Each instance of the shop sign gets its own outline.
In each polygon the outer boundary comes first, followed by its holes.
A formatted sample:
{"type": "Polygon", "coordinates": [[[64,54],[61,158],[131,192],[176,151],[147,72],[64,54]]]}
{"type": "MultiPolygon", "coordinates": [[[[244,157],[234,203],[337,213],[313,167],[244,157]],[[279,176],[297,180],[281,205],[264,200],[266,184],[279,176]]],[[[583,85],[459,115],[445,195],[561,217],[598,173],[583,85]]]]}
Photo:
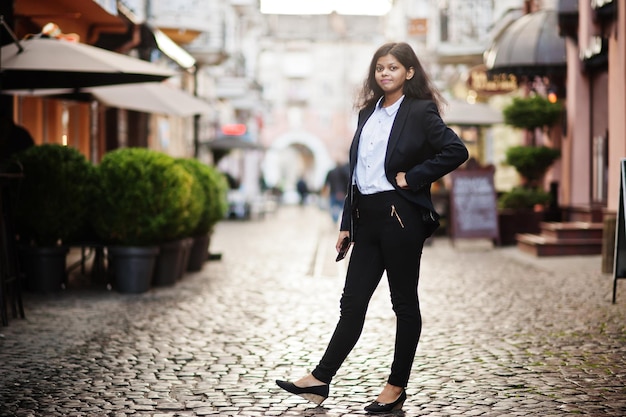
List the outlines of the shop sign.
{"type": "Polygon", "coordinates": [[[471,69],[470,72],[467,83],[469,89],[475,91],[480,94],[504,94],[512,92],[518,89],[518,85],[516,76],[512,74],[499,74],[489,75],[484,66],[480,66],[471,69]]]}
{"type": "Polygon", "coordinates": [[[412,19],[409,19],[408,26],[408,35],[413,36],[418,36],[427,35],[428,31],[428,19],[422,18],[416,18],[412,19]]]}

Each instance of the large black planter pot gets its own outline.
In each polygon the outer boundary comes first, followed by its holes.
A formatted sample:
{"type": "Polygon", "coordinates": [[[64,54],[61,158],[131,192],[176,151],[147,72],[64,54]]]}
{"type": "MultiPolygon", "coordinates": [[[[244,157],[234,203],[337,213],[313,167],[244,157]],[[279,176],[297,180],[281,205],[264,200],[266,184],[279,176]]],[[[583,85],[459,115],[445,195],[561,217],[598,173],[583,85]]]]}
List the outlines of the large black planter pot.
{"type": "Polygon", "coordinates": [[[193,239],[193,243],[190,249],[189,259],[187,265],[187,271],[200,271],[202,268],[208,257],[208,250],[210,243],[210,234],[195,236],[193,239]]]}
{"type": "Polygon", "coordinates": [[[159,252],[159,246],[140,247],[130,246],[108,246],[109,268],[114,288],[121,293],[142,293],[147,291],[151,288],[151,284],[154,273],[157,256],[159,252]]]}
{"type": "Polygon", "coordinates": [[[182,241],[182,250],[181,261],[179,265],[178,278],[181,279],[184,275],[187,270],[188,263],[189,263],[191,248],[193,244],[194,240],[193,238],[184,238],[182,241]]]}
{"type": "Polygon", "coordinates": [[[531,209],[501,209],[498,213],[498,219],[501,245],[516,245],[516,234],[523,233],[537,234],[541,232],[541,223],[544,217],[544,212],[531,209]]]}
{"type": "Polygon", "coordinates": [[[52,292],[61,290],[66,280],[66,260],[69,250],[68,246],[41,247],[28,247],[20,247],[20,262],[26,278],[26,287],[29,291],[38,292],[52,292]]]}
{"type": "Polygon", "coordinates": [[[184,248],[183,239],[160,244],[160,251],[157,257],[152,284],[155,286],[169,286],[174,285],[179,277],[184,248]]]}

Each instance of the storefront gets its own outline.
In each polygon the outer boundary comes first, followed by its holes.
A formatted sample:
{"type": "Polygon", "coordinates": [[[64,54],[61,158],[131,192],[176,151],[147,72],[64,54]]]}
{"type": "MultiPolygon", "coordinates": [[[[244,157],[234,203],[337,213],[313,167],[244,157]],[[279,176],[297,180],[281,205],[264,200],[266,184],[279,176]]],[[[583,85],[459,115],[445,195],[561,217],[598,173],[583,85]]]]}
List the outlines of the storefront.
{"type": "MultiPolygon", "coordinates": [[[[151,116],[151,108],[123,107],[106,106],[96,95],[84,90],[90,84],[84,83],[75,88],[52,94],[50,90],[40,91],[23,90],[14,92],[10,99],[4,93],[3,102],[13,109],[14,121],[28,129],[37,143],[60,143],[77,148],[93,162],[97,162],[106,151],[126,146],[137,146],[162,148],[161,144],[172,145],[175,154],[188,156],[194,128],[191,118],[162,122],[151,116]],[[169,138],[173,136],[180,139],[178,144],[169,138]]],[[[13,7],[4,3],[1,13],[7,16],[7,21],[19,40],[45,35],[63,42],[73,42],[97,47],[94,52],[109,50],[124,60],[131,54],[134,61],[140,61],[168,75],[156,78],[145,77],[145,81],[154,82],[172,77],[173,85],[187,91],[179,91],[193,101],[194,76],[193,67],[196,60],[157,29],[137,20],[133,13],[123,7],[118,8],[117,1],[99,0],[77,2],[69,0],[14,0],[13,7]],[[154,60],[155,54],[160,62],[145,62],[154,60]]],[[[130,67],[120,66],[118,73],[136,72],[131,62],[130,67]]],[[[113,79],[102,84],[114,84],[131,81],[121,78],[117,81],[113,79]]],[[[11,83],[5,82],[2,90],[11,90],[11,83]]],[[[65,80],[71,80],[76,72],[69,72],[65,80]]],[[[74,70],[75,65],[68,63],[69,70],[74,70]]],[[[144,81],[141,76],[132,82],[144,81]]],[[[42,70],[47,64],[42,61],[42,70]]],[[[3,38],[3,45],[9,41],[3,38]]],[[[43,87],[56,87],[51,84],[43,87]]]]}

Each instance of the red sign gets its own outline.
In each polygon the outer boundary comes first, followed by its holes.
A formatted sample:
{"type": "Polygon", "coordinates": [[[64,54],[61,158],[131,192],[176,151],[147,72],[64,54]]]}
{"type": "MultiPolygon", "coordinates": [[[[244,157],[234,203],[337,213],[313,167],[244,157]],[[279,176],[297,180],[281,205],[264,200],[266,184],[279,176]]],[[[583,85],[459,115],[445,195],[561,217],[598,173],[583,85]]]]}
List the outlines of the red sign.
{"type": "Polygon", "coordinates": [[[235,136],[240,136],[245,134],[247,129],[245,124],[226,124],[221,127],[221,130],[224,135],[235,136]]]}

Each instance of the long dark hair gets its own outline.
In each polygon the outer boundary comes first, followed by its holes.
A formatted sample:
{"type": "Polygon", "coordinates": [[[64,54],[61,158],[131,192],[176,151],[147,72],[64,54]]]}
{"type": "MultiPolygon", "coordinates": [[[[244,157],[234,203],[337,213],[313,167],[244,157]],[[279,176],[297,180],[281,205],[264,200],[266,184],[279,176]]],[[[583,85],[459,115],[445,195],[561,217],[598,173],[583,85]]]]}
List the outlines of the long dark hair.
{"type": "Polygon", "coordinates": [[[405,81],[403,88],[403,92],[406,97],[411,97],[419,99],[426,99],[433,100],[437,106],[440,112],[445,101],[426,73],[414,51],[409,44],[402,42],[397,43],[387,43],[378,48],[371,61],[367,78],[364,82],[359,97],[357,105],[360,109],[375,105],[379,98],[384,95],[383,90],[378,86],[375,76],[377,62],[379,58],[391,54],[408,70],[412,67],[414,70],[414,76],[410,79],[405,81]]]}

